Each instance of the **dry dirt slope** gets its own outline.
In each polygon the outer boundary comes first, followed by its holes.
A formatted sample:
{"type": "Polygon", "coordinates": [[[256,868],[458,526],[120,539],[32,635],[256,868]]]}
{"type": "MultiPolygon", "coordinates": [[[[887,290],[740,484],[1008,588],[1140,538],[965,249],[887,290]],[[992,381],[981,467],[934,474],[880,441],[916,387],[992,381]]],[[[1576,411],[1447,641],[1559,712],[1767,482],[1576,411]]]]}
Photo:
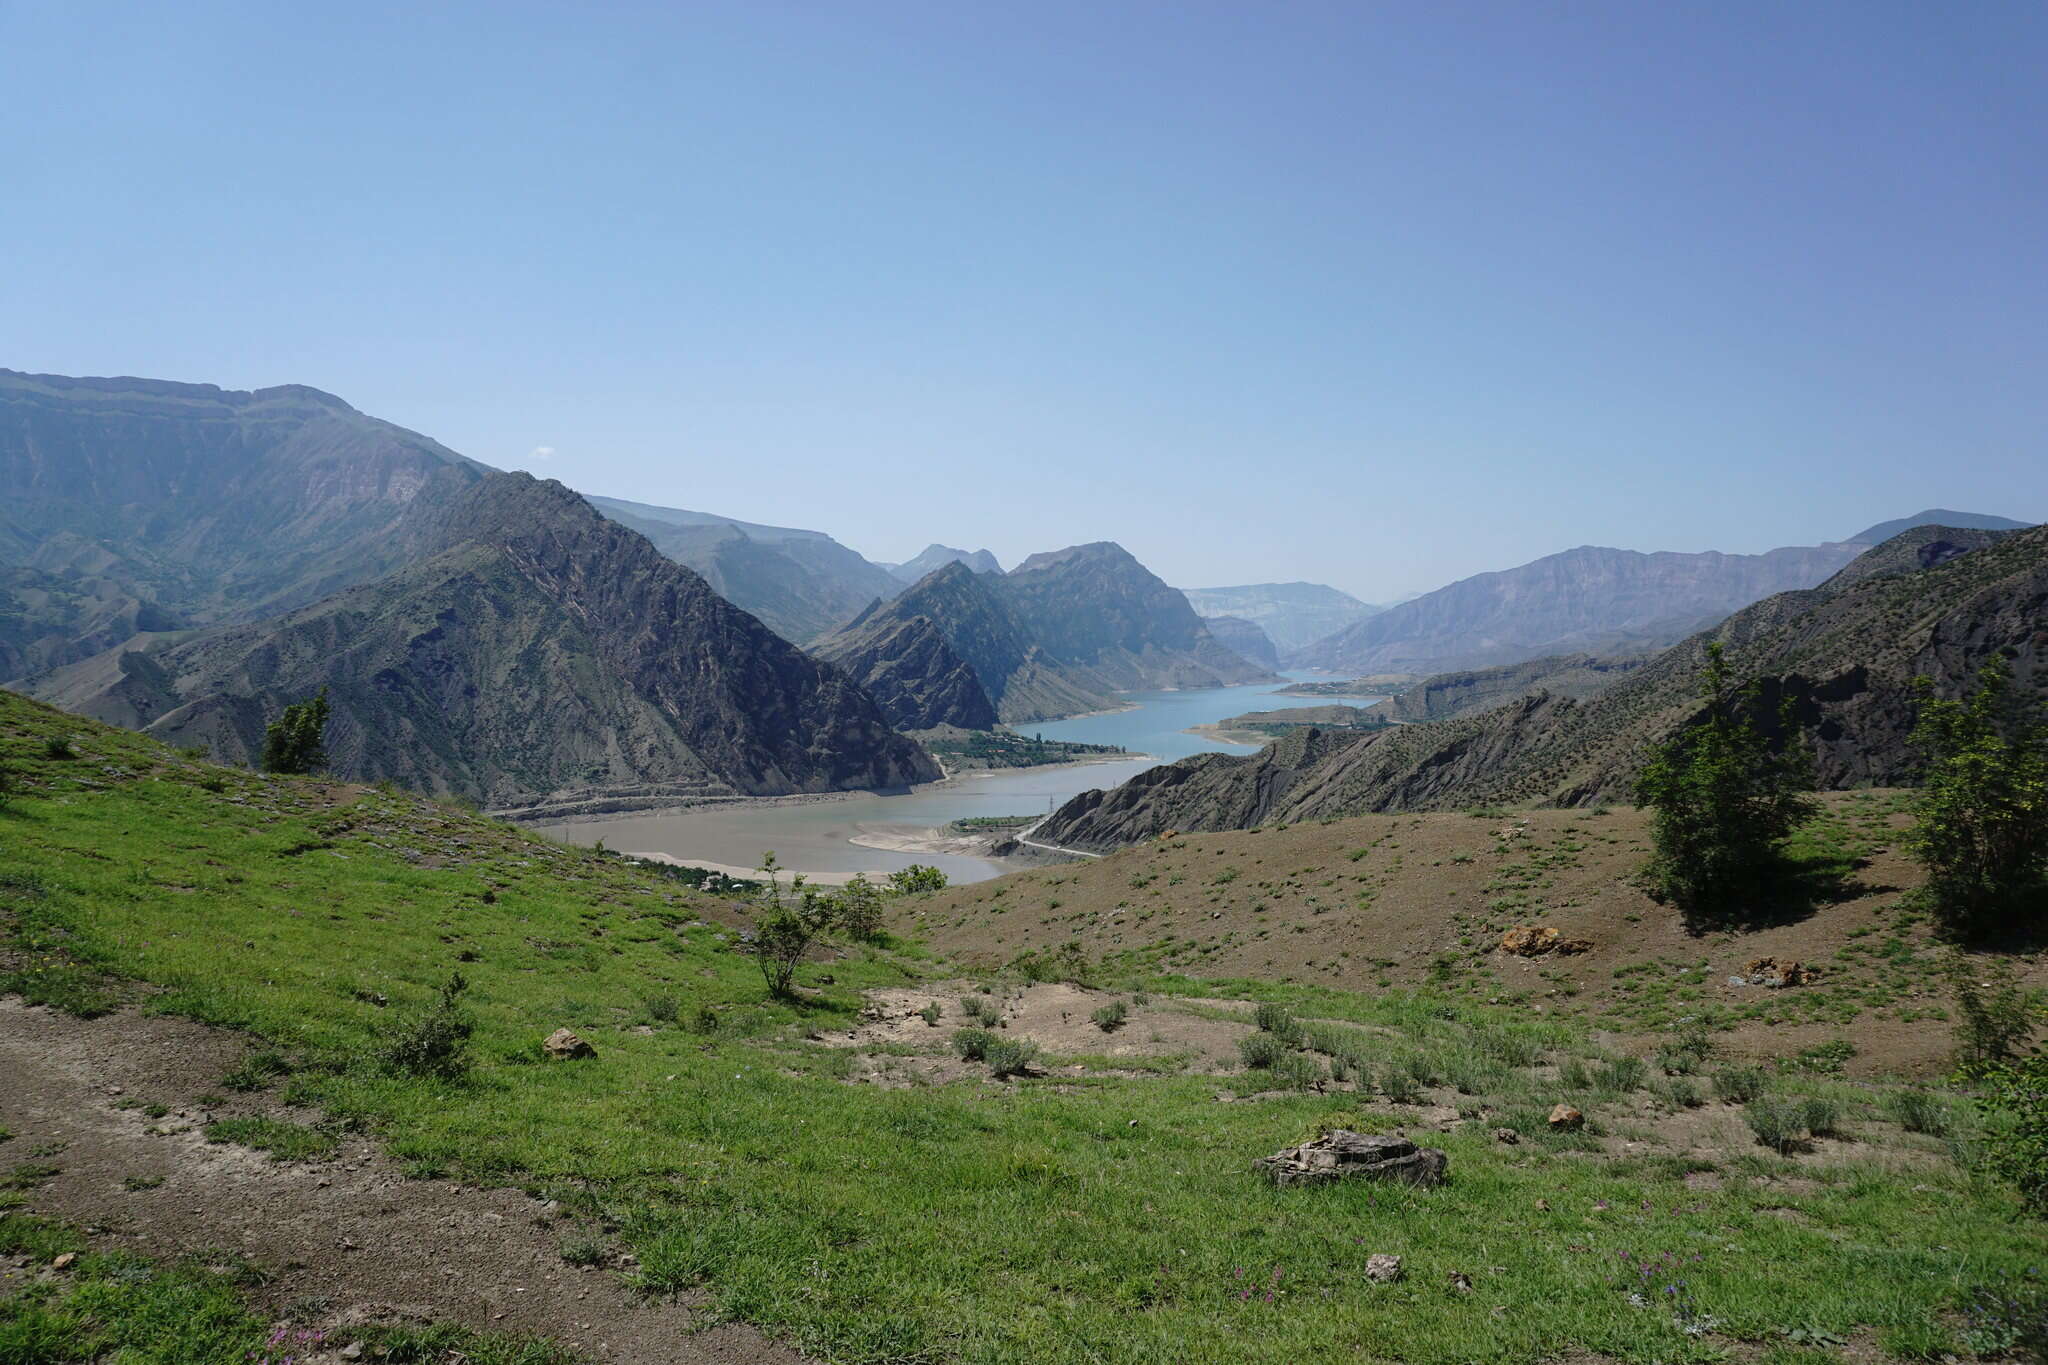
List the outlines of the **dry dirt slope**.
{"type": "MultiPolygon", "coordinates": [[[[1306,982],[1353,989],[1432,984],[1541,1009],[1585,1012],[1619,1033],[1649,1032],[1693,1014],[1719,1016],[1733,1026],[1729,1046],[1764,1056],[1845,1037],[1859,1048],[1858,1071],[1936,1068],[1950,1050],[1948,955],[1904,902],[1919,872],[1893,845],[1905,822],[1901,792],[1831,794],[1815,842],[1857,862],[1840,899],[1802,918],[1738,932],[1695,934],[1633,883],[1648,849],[1646,822],[1637,809],[1377,815],[1259,830],[1167,836],[1098,860],[1027,871],[950,891],[912,910],[907,925],[949,958],[1002,965],[1028,953],[1056,954],[1071,942],[1106,981],[1157,973],[1306,982]],[[1503,931],[1519,924],[1547,925],[1593,945],[1581,956],[1514,957],[1497,950],[1503,931]],[[1819,965],[1819,983],[1785,991],[1729,984],[1761,956],[1819,965]]],[[[2018,962],[2025,974],[2042,976],[2038,959],[2018,962]]]]}

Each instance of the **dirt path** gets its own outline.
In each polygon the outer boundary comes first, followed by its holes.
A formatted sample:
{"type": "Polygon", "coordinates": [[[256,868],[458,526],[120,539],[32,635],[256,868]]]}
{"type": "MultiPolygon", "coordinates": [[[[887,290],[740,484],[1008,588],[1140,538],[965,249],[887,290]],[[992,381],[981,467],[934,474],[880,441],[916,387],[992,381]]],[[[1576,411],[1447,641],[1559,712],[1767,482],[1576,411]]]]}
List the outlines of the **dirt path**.
{"type": "MultiPolygon", "coordinates": [[[[6,1166],[32,1161],[61,1169],[27,1194],[29,1209],[102,1231],[97,1241],[160,1256],[211,1248],[243,1252],[275,1276],[256,1296],[270,1309],[325,1300],[318,1317],[327,1324],[425,1320],[550,1336],[600,1361],[625,1365],[799,1365],[805,1357],[731,1324],[692,1335],[687,1307],[640,1300],[611,1271],[570,1268],[557,1253],[568,1227],[524,1193],[402,1179],[397,1165],[368,1142],[351,1139],[333,1161],[282,1164],[245,1148],[205,1143],[193,1099],[214,1090],[247,1051],[243,1039],[191,1023],[128,1012],[89,1022],[0,997],[0,1124],[15,1135],[0,1152],[6,1166]],[[169,1105],[171,1113],[155,1119],[123,1102],[169,1105]]],[[[258,1096],[227,1107],[235,1113],[284,1113],[274,1101],[258,1096]]]]}

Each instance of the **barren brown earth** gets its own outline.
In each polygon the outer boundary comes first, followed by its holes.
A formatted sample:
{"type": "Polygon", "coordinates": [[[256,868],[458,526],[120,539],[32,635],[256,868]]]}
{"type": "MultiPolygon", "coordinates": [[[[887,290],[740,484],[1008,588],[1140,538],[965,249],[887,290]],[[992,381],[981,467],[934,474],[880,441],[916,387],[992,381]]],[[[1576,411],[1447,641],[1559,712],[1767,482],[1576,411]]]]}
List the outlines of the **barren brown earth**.
{"type": "MultiPolygon", "coordinates": [[[[1975,960],[1941,944],[1909,901],[1921,873],[1902,850],[1903,792],[1831,793],[1812,836],[1854,865],[1829,900],[1755,926],[1696,931],[1637,884],[1649,847],[1645,815],[1631,808],[1376,815],[1239,832],[1169,835],[1099,859],[1018,872],[909,905],[901,926],[961,963],[988,968],[1072,946],[1110,981],[1168,972],[1206,979],[1252,978],[1362,990],[1426,985],[1540,1010],[1582,1014],[1617,1033],[1644,1034],[1705,1011],[1733,1024],[1722,1040],[1729,1052],[1769,1058],[1840,1038],[1857,1047],[1848,1069],[1861,1074],[1934,1071],[1951,1057],[1952,967],[1975,960]],[[1498,948],[1505,931],[1526,923],[1591,943],[1582,955],[1513,956],[1498,948]],[[1818,971],[1813,983],[1780,990],[1730,982],[1762,957],[1807,964],[1818,971]]],[[[2004,956],[2026,981],[2048,982],[2039,955],[2004,956]]]]}
{"type": "Polygon", "coordinates": [[[455,1322],[472,1329],[549,1336],[594,1361],[630,1365],[797,1365],[806,1358],[742,1326],[694,1324],[688,1305],[645,1300],[626,1287],[616,1268],[575,1269],[563,1261],[558,1247],[573,1230],[552,1206],[515,1191],[409,1179],[370,1140],[349,1137],[333,1160],[280,1162],[247,1147],[207,1142],[202,1130],[208,1121],[255,1114],[309,1121],[262,1095],[200,1103],[246,1052],[246,1039],[186,1021],[128,1011],[89,1021],[0,997],[0,1124],[16,1135],[11,1147],[41,1151],[58,1173],[27,1191],[29,1210],[79,1224],[100,1244],[163,1257],[213,1249],[246,1255],[269,1276],[253,1293],[258,1307],[345,1335],[345,1328],[373,1323],[455,1322]]]}

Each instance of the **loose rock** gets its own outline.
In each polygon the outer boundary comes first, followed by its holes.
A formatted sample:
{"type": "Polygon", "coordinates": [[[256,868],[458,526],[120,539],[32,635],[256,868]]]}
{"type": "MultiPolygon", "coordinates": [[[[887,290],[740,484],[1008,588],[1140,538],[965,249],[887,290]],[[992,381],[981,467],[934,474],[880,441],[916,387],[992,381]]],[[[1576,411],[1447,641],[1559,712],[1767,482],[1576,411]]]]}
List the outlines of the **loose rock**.
{"type": "Polygon", "coordinates": [[[557,1030],[544,1041],[543,1050],[550,1057],[564,1060],[596,1057],[595,1048],[566,1027],[557,1030]]]}
{"type": "Polygon", "coordinates": [[[1582,1128],[1584,1123],[1584,1115],[1580,1110],[1567,1104],[1559,1103],[1551,1111],[1547,1120],[1549,1126],[1556,1131],[1576,1131],[1582,1128]]]}
{"type": "Polygon", "coordinates": [[[1255,1161],[1253,1166],[1281,1186],[1299,1183],[1319,1183],[1354,1178],[1397,1181],[1425,1187],[1440,1184],[1446,1177],[1448,1159],[1441,1150],[1421,1148],[1407,1138],[1385,1135],[1364,1135],[1348,1130],[1335,1130],[1321,1137],[1255,1161]]]}
{"type": "Polygon", "coordinates": [[[1517,1145],[1520,1139],[1519,1134],[1513,1129],[1504,1127],[1494,1130],[1494,1136],[1497,1142],[1507,1145],[1517,1145]]]}
{"type": "Polygon", "coordinates": [[[1369,1256],[1366,1263],[1365,1274],[1368,1280],[1377,1283],[1391,1283],[1399,1281],[1403,1277],[1404,1271],[1402,1257],[1385,1253],[1376,1253],[1369,1256]]]}

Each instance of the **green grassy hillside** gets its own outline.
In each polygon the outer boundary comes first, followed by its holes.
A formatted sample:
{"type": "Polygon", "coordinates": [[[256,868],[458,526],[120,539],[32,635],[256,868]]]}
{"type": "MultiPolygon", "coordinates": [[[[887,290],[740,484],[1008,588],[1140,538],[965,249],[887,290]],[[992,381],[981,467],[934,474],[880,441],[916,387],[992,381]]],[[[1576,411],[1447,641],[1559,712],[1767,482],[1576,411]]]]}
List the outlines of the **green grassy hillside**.
{"type": "MultiPolygon", "coordinates": [[[[1975,1291],[2040,1262],[2048,1242],[2004,1188],[1973,1178],[1941,1138],[1900,1128],[1885,1087],[1796,1071],[1758,1083],[1833,1108],[1837,1121],[1783,1153],[1757,1146],[1705,1078],[1664,1077],[1582,1022],[1409,990],[1366,993],[1167,977],[1113,982],[1136,1013],[1122,1038],[1214,1019],[1253,1037],[1238,1000],[1275,999],[1313,1024],[1291,1038],[1302,1061],[1247,1073],[1165,1054],[1137,1062],[1105,1025],[1099,1057],[1073,1047],[1012,1082],[962,1062],[883,1085],[872,1078],[943,1052],[954,1016],[907,1042],[858,1041],[864,991],[927,989],[958,972],[903,943],[858,949],[804,970],[804,1004],[767,1003],[754,963],[734,950],[739,907],[598,851],[566,848],[454,808],[383,789],[234,772],[0,692],[0,754],[22,788],[0,814],[0,910],[7,938],[0,988],[69,1009],[169,1011],[248,1033],[257,1062],[244,1074],[383,1142],[419,1175],[543,1191],[638,1260],[632,1274],[650,1294],[703,1286],[716,1308],[835,1360],[1096,1362],[1378,1360],[1413,1362],[1760,1359],[1790,1363],[1964,1351],[1962,1309],[1975,1291]],[[1452,1183],[1433,1191],[1363,1186],[1277,1190],[1253,1178],[1250,1159],[1332,1126],[1406,1131],[1449,1152],[1452,1183]],[[379,1056],[456,970],[466,977],[475,1069],[456,1083],[394,1073],[379,1056]],[[549,1062],[539,1041],[566,1025],[596,1046],[594,1060],[549,1062]],[[1552,1134],[1541,1118],[1554,1098],[1586,1110],[1585,1133],[1552,1134]],[[1407,1277],[1387,1286],[1363,1278],[1372,1252],[1405,1256],[1407,1277]]],[[[1024,997],[1013,978],[985,980],[1000,1011],[1024,997]]]]}

